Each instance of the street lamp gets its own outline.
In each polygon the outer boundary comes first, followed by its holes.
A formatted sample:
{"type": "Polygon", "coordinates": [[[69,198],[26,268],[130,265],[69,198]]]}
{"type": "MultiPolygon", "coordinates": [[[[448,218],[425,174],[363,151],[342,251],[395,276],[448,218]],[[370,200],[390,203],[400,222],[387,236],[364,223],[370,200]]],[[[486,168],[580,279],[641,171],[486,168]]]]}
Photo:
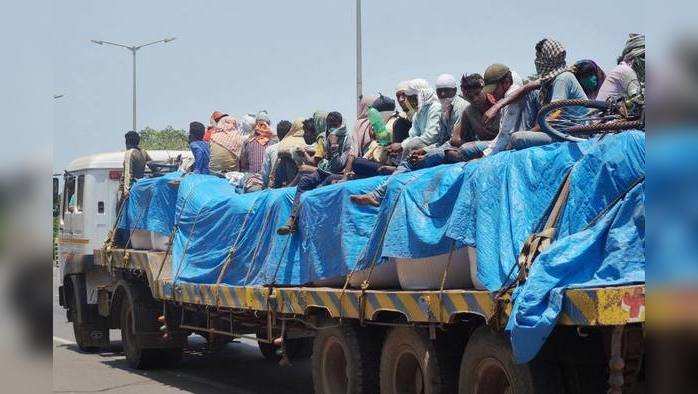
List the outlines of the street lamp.
{"type": "Polygon", "coordinates": [[[98,45],[110,45],[124,48],[132,52],[133,66],[133,87],[132,91],[133,95],[132,99],[133,109],[133,131],[137,131],[136,112],[137,112],[136,105],[136,52],[140,49],[144,47],[149,46],[160,43],[168,43],[175,40],[177,37],[169,37],[163,39],[143,44],[137,45],[127,45],[101,40],[92,40],[90,41],[98,45]]]}

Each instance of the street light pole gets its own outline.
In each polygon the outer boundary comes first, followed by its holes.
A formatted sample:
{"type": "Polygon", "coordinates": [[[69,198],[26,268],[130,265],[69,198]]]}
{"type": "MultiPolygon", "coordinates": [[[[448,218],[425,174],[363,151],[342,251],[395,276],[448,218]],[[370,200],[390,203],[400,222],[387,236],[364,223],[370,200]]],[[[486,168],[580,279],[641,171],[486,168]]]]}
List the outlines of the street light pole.
{"type": "Polygon", "coordinates": [[[356,62],[357,60],[356,66],[357,102],[361,99],[362,95],[362,28],[361,23],[362,21],[361,0],[356,0],[356,62]]]}
{"type": "Polygon", "coordinates": [[[144,47],[160,43],[168,43],[176,39],[176,36],[167,38],[139,45],[128,45],[100,40],[90,40],[97,45],[104,45],[104,44],[121,47],[131,51],[132,55],[132,72],[133,76],[132,87],[132,123],[133,131],[137,131],[137,99],[136,90],[137,86],[136,81],[136,52],[140,49],[144,47]]]}
{"type": "Polygon", "coordinates": [[[136,89],[136,48],[132,49],[133,71],[133,76],[132,99],[132,103],[133,107],[132,112],[132,127],[133,131],[137,131],[137,112],[136,89]]]}

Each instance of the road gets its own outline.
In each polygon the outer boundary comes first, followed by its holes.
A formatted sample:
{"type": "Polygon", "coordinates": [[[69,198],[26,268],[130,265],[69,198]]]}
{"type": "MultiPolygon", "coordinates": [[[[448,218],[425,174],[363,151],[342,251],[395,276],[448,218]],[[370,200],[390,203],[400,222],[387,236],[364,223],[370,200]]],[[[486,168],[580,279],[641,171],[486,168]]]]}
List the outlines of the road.
{"type": "Polygon", "coordinates": [[[266,361],[260,354],[254,341],[244,339],[237,343],[228,344],[224,349],[214,353],[208,353],[205,340],[193,334],[189,339],[189,346],[185,351],[184,361],[176,368],[167,370],[137,371],[129,368],[124,358],[118,329],[110,332],[112,347],[97,354],[80,353],[75,344],[71,324],[67,322],[65,311],[58,303],[57,297],[58,279],[58,269],[54,267],[53,302],[53,391],[61,393],[157,393],[169,392],[216,393],[289,393],[297,394],[312,393],[312,379],[309,360],[295,361],[292,366],[282,367],[266,361]]]}

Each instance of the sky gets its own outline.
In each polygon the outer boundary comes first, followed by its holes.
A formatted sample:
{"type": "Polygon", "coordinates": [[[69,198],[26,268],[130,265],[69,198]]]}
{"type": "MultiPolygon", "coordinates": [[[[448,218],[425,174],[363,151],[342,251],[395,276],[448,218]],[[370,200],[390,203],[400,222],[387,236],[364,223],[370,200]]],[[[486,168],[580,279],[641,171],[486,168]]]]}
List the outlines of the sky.
{"type": "MultiPolygon", "coordinates": [[[[274,121],[308,116],[318,109],[341,112],[350,128],[356,115],[355,80],[355,8],[352,0],[162,1],[140,1],[124,0],[117,2],[76,0],[54,2],[52,20],[43,37],[51,43],[48,53],[41,55],[53,68],[40,78],[52,78],[53,94],[63,94],[49,104],[53,125],[53,171],[62,169],[74,158],[89,154],[122,149],[124,132],[131,129],[131,52],[121,48],[92,44],[91,39],[137,44],[175,35],[175,41],[141,49],[137,57],[138,126],[187,128],[190,121],[207,123],[212,111],[219,110],[235,116],[266,109],[274,121]]],[[[482,73],[488,65],[499,61],[524,76],[533,73],[534,44],[543,37],[555,38],[567,46],[568,62],[590,57],[608,71],[613,66],[629,32],[644,32],[644,8],[631,1],[588,1],[564,8],[559,1],[506,1],[492,2],[387,0],[363,2],[363,93],[393,95],[395,85],[403,79],[424,78],[432,83],[440,73],[482,73]]],[[[33,64],[21,65],[25,74],[32,71],[33,64]]]]}

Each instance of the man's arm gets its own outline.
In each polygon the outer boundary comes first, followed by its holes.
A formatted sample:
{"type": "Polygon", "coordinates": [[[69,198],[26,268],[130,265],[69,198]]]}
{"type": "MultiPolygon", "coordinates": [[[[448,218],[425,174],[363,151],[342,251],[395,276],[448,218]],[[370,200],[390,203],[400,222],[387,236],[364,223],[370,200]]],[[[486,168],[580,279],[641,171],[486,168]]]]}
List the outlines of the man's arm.
{"type": "Polygon", "coordinates": [[[539,88],[541,85],[540,80],[535,80],[526,84],[515,90],[509,95],[496,102],[492,107],[483,114],[482,120],[485,125],[489,124],[498,115],[502,108],[506,107],[508,105],[519,101],[529,92],[539,88]]]}
{"type": "Polygon", "coordinates": [[[423,132],[419,136],[409,137],[401,143],[403,150],[408,151],[428,146],[436,142],[438,138],[440,127],[440,109],[435,109],[433,103],[428,110],[426,122],[423,132]]]}
{"type": "Polygon", "coordinates": [[[124,195],[129,193],[132,181],[132,175],[131,171],[132,165],[132,155],[130,150],[127,150],[125,153],[123,171],[123,180],[124,178],[123,187],[123,191],[124,195]]]}

